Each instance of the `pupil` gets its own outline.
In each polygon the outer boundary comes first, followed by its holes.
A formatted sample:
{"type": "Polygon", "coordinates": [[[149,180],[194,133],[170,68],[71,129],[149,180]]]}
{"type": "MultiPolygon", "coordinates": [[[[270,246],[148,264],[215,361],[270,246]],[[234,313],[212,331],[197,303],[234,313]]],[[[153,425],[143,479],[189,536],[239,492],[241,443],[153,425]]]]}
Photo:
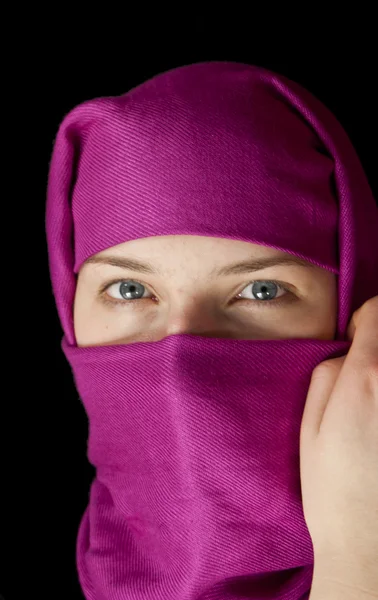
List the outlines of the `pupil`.
{"type": "Polygon", "coordinates": [[[266,283],[262,284],[256,283],[253,286],[253,293],[261,300],[267,300],[272,299],[274,298],[276,294],[275,289],[277,287],[276,284],[272,283],[266,283]],[[260,289],[256,289],[255,286],[259,286],[260,289]]]}
{"type": "Polygon", "coordinates": [[[142,296],[143,296],[143,286],[136,285],[135,283],[123,282],[120,286],[120,292],[123,297],[127,299],[131,299],[138,298],[142,296]],[[131,294],[135,294],[135,297],[131,296],[131,294]]]}

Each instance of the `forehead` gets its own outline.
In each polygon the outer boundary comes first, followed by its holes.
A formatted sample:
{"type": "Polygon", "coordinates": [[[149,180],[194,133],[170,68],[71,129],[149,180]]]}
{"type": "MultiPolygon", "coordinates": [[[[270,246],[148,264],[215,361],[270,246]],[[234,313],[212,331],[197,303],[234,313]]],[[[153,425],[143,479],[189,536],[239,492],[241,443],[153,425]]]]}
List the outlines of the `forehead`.
{"type": "Polygon", "coordinates": [[[133,254],[153,260],[158,260],[162,255],[165,258],[175,257],[169,253],[174,252],[187,253],[193,255],[199,254],[202,258],[217,261],[218,257],[226,256],[245,258],[246,256],[251,257],[289,257],[294,255],[281,250],[260,244],[239,240],[206,236],[184,235],[168,235],[166,236],[152,236],[128,241],[106,249],[95,255],[96,256],[119,255],[120,256],[133,254]]]}
{"type": "Polygon", "coordinates": [[[103,264],[151,274],[164,274],[169,269],[176,266],[182,269],[184,264],[189,269],[191,264],[198,269],[206,269],[209,277],[232,275],[259,270],[273,266],[298,267],[305,269],[320,269],[316,265],[302,258],[280,250],[244,241],[208,237],[204,236],[179,235],[175,236],[157,236],[128,241],[103,251],[87,259],[86,264],[103,264]]]}

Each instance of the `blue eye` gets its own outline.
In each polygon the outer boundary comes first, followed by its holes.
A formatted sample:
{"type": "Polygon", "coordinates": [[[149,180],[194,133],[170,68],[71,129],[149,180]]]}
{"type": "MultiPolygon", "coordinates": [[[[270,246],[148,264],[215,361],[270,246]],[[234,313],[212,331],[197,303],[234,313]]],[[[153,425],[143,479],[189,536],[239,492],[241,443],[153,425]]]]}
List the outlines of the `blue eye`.
{"type": "MultiPolygon", "coordinates": [[[[292,292],[280,282],[273,280],[257,280],[248,283],[242,291],[234,297],[233,302],[241,302],[256,306],[277,305],[294,298],[292,292]],[[243,295],[247,292],[247,296],[243,295]]],[[[106,304],[111,305],[135,306],[135,301],[156,298],[152,295],[146,296],[147,287],[135,280],[116,280],[105,285],[100,291],[101,300],[106,304]]]]}
{"type": "MultiPolygon", "coordinates": [[[[279,288],[285,291],[287,290],[277,282],[270,280],[266,281],[262,280],[250,283],[245,289],[249,290],[250,288],[252,297],[251,300],[271,301],[277,298],[277,289],[279,288]]],[[[242,298],[242,294],[244,291],[236,296],[242,298]]]]}
{"type": "Polygon", "coordinates": [[[137,299],[142,297],[146,288],[141,283],[131,280],[125,280],[127,281],[118,282],[114,284],[117,290],[118,289],[121,296],[124,300],[130,300],[137,299]]]}

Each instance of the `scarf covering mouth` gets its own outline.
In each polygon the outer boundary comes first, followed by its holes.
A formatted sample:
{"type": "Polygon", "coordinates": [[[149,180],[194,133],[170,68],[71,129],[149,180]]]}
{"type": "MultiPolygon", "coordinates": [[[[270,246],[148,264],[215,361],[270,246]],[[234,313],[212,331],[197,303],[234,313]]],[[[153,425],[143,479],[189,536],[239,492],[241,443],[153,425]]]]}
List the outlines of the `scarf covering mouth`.
{"type": "Polygon", "coordinates": [[[259,67],[231,62],[206,62],[180,67],[158,75],[121,96],[90,99],[71,110],[62,121],[55,140],[49,174],[46,211],[46,230],[52,287],[63,332],[62,346],[89,421],[88,458],[96,470],[77,538],[77,573],[86,600],[308,600],[315,557],[302,509],[299,461],[300,425],[313,369],[322,361],[346,354],[351,346],[345,334],[352,314],[368,299],[378,294],[378,211],[363,168],[349,138],[333,114],[307,90],[291,80],[259,67]],[[81,348],[75,343],[73,308],[78,270],[87,258],[108,248],[134,239],[168,235],[198,235],[256,243],[292,254],[335,273],[339,285],[336,340],[297,339],[281,340],[238,340],[179,334],[154,342],[81,348]]]}

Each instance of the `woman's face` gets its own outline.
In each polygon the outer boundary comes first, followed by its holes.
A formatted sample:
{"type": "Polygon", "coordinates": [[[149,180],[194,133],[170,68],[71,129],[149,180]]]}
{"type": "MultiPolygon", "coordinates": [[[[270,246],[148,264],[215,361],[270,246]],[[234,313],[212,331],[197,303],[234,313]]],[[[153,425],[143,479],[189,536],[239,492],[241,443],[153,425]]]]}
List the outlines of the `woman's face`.
{"type": "Polygon", "coordinates": [[[152,341],[157,341],[174,334],[189,334],[211,337],[245,339],[313,338],[324,340],[333,340],[336,333],[337,303],[337,280],[333,273],[305,261],[301,264],[257,264],[258,261],[299,260],[290,254],[253,243],[191,235],[173,235],[144,238],[127,242],[101,252],[85,262],[79,272],[74,307],[74,326],[78,346],[94,346],[152,341]],[[225,272],[228,266],[242,262],[249,265],[225,272]]]}

